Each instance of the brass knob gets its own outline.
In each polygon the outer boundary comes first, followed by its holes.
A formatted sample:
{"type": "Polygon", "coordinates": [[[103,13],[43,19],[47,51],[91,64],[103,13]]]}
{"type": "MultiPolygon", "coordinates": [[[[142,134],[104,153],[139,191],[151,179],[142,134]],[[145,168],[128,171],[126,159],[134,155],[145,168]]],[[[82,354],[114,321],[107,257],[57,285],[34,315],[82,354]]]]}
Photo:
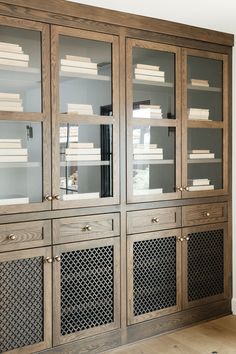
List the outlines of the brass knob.
{"type": "Polygon", "coordinates": [[[91,226],[87,224],[88,225],[85,225],[82,229],[82,231],[91,231],[92,229],[92,227],[91,226]]]}
{"type": "Polygon", "coordinates": [[[53,260],[51,259],[53,258],[47,257],[46,256],[45,263],[52,263],[53,260]]]}
{"type": "Polygon", "coordinates": [[[183,237],[179,237],[178,236],[177,241],[183,242],[184,240],[184,238],[183,237]]]}
{"type": "Polygon", "coordinates": [[[206,212],[205,215],[206,217],[210,217],[210,213],[208,212],[206,212]]]}
{"type": "Polygon", "coordinates": [[[152,219],[152,223],[157,223],[161,220],[156,217],[155,217],[153,218],[152,219]]]}
{"type": "Polygon", "coordinates": [[[177,185],[176,190],[178,193],[179,191],[182,192],[183,190],[183,188],[182,187],[178,187],[177,185]]]}
{"type": "Polygon", "coordinates": [[[55,261],[60,262],[61,261],[61,257],[58,255],[54,257],[54,259],[55,261]]]}
{"type": "Polygon", "coordinates": [[[8,237],[9,240],[15,240],[16,239],[16,235],[12,234],[9,234],[8,237]]]}
{"type": "Polygon", "coordinates": [[[56,194],[58,195],[53,196],[53,199],[58,200],[62,199],[61,198],[60,195],[56,194]]]}
{"type": "Polygon", "coordinates": [[[183,190],[188,191],[189,191],[189,187],[188,186],[184,186],[183,189],[183,190]]]}
{"type": "Polygon", "coordinates": [[[45,198],[46,201],[52,201],[53,199],[53,197],[49,195],[46,195],[45,198]]]}
{"type": "Polygon", "coordinates": [[[87,231],[91,231],[92,229],[92,227],[88,225],[87,226],[86,225],[87,231]]]}
{"type": "Polygon", "coordinates": [[[186,236],[185,239],[187,241],[189,241],[190,237],[188,236],[186,236]]]}

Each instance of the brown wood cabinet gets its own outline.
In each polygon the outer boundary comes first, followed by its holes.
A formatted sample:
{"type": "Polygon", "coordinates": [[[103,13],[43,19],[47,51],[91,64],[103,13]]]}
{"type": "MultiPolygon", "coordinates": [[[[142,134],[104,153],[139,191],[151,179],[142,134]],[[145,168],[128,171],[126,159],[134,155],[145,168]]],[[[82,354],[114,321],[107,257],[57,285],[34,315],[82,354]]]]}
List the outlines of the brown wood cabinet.
{"type": "Polygon", "coordinates": [[[232,49],[234,38],[229,34],[58,0],[48,1],[2,0],[0,4],[0,277],[0,353],[99,353],[109,349],[210,318],[231,312],[231,228],[232,220],[231,191],[232,49]]]}

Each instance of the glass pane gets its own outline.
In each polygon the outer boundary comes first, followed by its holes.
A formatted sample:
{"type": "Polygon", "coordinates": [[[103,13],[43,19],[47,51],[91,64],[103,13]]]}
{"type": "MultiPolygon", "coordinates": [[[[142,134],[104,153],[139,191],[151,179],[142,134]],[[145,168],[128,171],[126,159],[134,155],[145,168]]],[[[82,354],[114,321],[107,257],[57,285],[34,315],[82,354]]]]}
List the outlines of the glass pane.
{"type": "Polygon", "coordinates": [[[111,43],[102,42],[65,36],[60,36],[60,96],[60,113],[74,113],[82,115],[112,115],[112,100],[111,77],[111,58],[112,48],[111,43]]]}
{"type": "Polygon", "coordinates": [[[30,112],[42,112],[41,85],[41,33],[37,31],[8,27],[4,26],[0,26],[0,111],[30,112]]]}
{"type": "Polygon", "coordinates": [[[223,163],[222,159],[223,153],[223,129],[218,129],[192,128],[188,130],[188,185],[190,191],[206,190],[221,189],[223,188],[223,163]]]}
{"type": "Polygon", "coordinates": [[[195,120],[200,120],[204,121],[209,120],[218,121],[222,121],[223,117],[223,99],[222,95],[223,75],[223,65],[222,61],[212,59],[190,56],[188,58],[188,100],[187,104],[188,110],[188,119],[195,120]]]}
{"type": "Polygon", "coordinates": [[[0,121],[0,205],[15,204],[23,204],[37,202],[42,202],[43,189],[42,182],[42,123],[11,121],[0,121]]]}
{"type": "Polygon", "coordinates": [[[176,133],[175,128],[148,126],[135,126],[133,129],[133,195],[149,195],[153,197],[156,194],[175,192],[176,181],[175,172],[175,141],[176,133]]]}
{"type": "Polygon", "coordinates": [[[175,54],[173,53],[159,51],[141,48],[134,48],[133,51],[133,118],[140,118],[165,119],[175,119],[175,54]]]}
{"type": "Polygon", "coordinates": [[[112,136],[113,132],[112,125],[61,124],[60,129],[60,189],[63,200],[90,199],[108,197],[113,197],[113,165],[112,136]]]}

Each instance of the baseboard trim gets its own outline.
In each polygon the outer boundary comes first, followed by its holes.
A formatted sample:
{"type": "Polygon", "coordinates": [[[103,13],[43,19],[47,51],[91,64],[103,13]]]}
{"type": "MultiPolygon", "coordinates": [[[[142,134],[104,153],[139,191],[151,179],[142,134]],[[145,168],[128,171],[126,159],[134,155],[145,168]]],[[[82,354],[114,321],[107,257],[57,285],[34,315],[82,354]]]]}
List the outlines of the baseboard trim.
{"type": "Polygon", "coordinates": [[[234,315],[236,315],[236,298],[233,298],[231,303],[232,309],[233,316],[234,315]]]}

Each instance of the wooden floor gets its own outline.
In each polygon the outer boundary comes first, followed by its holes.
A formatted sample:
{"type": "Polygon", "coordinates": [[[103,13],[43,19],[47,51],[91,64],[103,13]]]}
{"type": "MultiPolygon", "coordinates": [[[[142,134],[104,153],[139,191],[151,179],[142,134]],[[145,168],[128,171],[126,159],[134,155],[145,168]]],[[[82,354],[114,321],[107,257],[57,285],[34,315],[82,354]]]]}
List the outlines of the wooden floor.
{"type": "Polygon", "coordinates": [[[219,354],[236,354],[236,316],[231,315],[225,317],[184,329],[165,335],[153,337],[149,339],[143,340],[130,345],[125,346],[110,351],[106,351],[105,353],[118,354],[212,354],[210,353],[219,354]]]}

